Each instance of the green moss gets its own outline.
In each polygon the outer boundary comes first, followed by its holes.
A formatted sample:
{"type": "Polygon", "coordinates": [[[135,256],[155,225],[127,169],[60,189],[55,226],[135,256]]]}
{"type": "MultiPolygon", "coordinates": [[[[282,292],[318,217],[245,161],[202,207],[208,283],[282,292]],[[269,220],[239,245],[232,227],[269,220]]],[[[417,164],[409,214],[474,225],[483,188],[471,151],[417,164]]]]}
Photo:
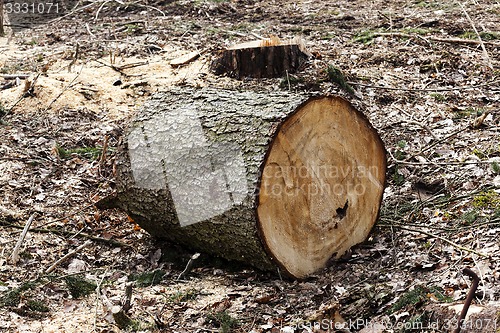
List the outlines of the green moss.
{"type": "Polygon", "coordinates": [[[396,186],[400,186],[404,184],[405,180],[405,178],[403,174],[399,173],[398,169],[396,166],[394,172],[392,176],[392,180],[393,180],[396,186]]]}
{"type": "Polygon", "coordinates": [[[397,160],[403,160],[405,159],[407,155],[406,152],[403,151],[399,149],[395,151],[394,156],[397,160]]]}
{"type": "Polygon", "coordinates": [[[428,29],[418,28],[414,28],[408,27],[410,28],[405,28],[401,29],[402,34],[403,33],[412,34],[422,35],[426,35],[432,32],[432,31],[428,29]]]}
{"type": "Polygon", "coordinates": [[[416,286],[414,289],[409,291],[402,295],[394,305],[390,308],[389,313],[393,313],[397,311],[401,310],[409,306],[414,307],[418,307],[428,302],[430,298],[435,298],[440,302],[444,302],[448,303],[454,300],[450,297],[446,296],[443,289],[439,287],[435,286],[425,287],[427,286],[416,286]]]}
{"type": "Polygon", "coordinates": [[[488,8],[487,11],[492,13],[498,16],[500,16],[500,4],[497,4],[493,6],[488,8]]]}
{"type": "Polygon", "coordinates": [[[472,107],[469,107],[464,110],[453,110],[454,113],[453,118],[456,119],[462,119],[471,116],[471,115],[476,113],[481,110],[476,110],[476,109],[472,107]]]}
{"type": "Polygon", "coordinates": [[[27,251],[23,251],[19,254],[21,258],[26,259],[33,259],[33,257],[31,253],[27,251]]]}
{"type": "Polygon", "coordinates": [[[373,40],[378,32],[379,31],[371,30],[366,30],[355,34],[352,41],[365,44],[371,44],[373,40]]]}
{"type": "Polygon", "coordinates": [[[21,293],[21,292],[18,287],[7,292],[3,295],[0,298],[0,307],[17,307],[20,301],[21,293]]]}
{"type": "Polygon", "coordinates": [[[495,32],[480,32],[479,34],[482,39],[483,40],[487,41],[496,40],[500,39],[500,34],[495,32]]]}
{"type": "Polygon", "coordinates": [[[360,31],[354,35],[353,40],[355,42],[366,44],[371,44],[374,38],[381,35],[381,33],[397,33],[419,35],[427,35],[432,32],[432,30],[419,28],[413,28],[410,27],[397,30],[387,30],[383,29],[369,30],[360,31]]]}
{"type": "Polygon", "coordinates": [[[0,298],[0,306],[14,307],[18,306],[19,302],[20,302],[21,296],[24,292],[32,289],[39,283],[37,279],[36,281],[30,281],[22,284],[21,286],[17,287],[5,292],[0,298]]]}
{"type": "Polygon", "coordinates": [[[293,87],[298,85],[302,83],[304,83],[304,79],[300,77],[294,75],[288,74],[283,77],[280,83],[280,87],[283,88],[293,87]]]}
{"type": "Polygon", "coordinates": [[[206,27],[205,33],[208,35],[217,35],[223,33],[223,31],[219,28],[214,27],[210,26],[208,27],[206,27]]]}
{"type": "Polygon", "coordinates": [[[126,31],[124,31],[128,34],[133,34],[142,30],[142,27],[136,24],[126,24],[125,27],[126,27],[126,31]]]}
{"type": "Polygon", "coordinates": [[[495,174],[500,174],[500,165],[496,162],[492,162],[491,166],[492,170],[495,174]]]}
{"type": "MultiPolygon", "coordinates": [[[[500,34],[493,32],[480,32],[479,35],[480,36],[482,40],[487,41],[496,40],[500,39],[500,34]]],[[[473,31],[464,31],[463,33],[458,36],[465,39],[472,39],[477,40],[477,34],[473,31]]]]}
{"type": "Polygon", "coordinates": [[[220,332],[224,333],[228,333],[231,332],[231,329],[237,327],[239,324],[238,320],[234,318],[226,311],[222,311],[220,312],[210,313],[207,315],[207,319],[216,323],[220,328],[220,332]]]}
{"type": "Polygon", "coordinates": [[[424,1],[418,0],[413,2],[416,7],[425,8],[438,8],[440,7],[440,3],[437,1],[424,1]]]}
{"type": "Polygon", "coordinates": [[[489,191],[484,191],[480,193],[473,198],[472,205],[476,208],[496,208],[500,206],[500,197],[498,193],[497,193],[493,190],[487,190],[489,191]]]}
{"type": "Polygon", "coordinates": [[[472,210],[465,213],[461,216],[461,219],[464,223],[465,224],[469,225],[475,222],[479,217],[479,212],[475,211],[477,210],[472,210]]]}
{"type": "Polygon", "coordinates": [[[326,33],[320,37],[320,39],[325,40],[329,40],[334,39],[337,35],[335,33],[331,32],[328,32],[326,33]]]}
{"type": "Polygon", "coordinates": [[[42,312],[50,312],[50,308],[43,303],[43,302],[35,300],[28,300],[27,304],[27,308],[31,311],[42,312]]]}
{"type": "Polygon", "coordinates": [[[349,93],[354,95],[354,89],[348,84],[346,79],[344,75],[341,70],[337,68],[332,65],[328,65],[326,72],[328,76],[330,82],[336,83],[338,85],[343,89],[349,93]]]}
{"type": "Polygon", "coordinates": [[[4,117],[7,114],[7,110],[6,109],[3,105],[1,101],[0,102],[0,118],[4,117]]]}
{"type": "Polygon", "coordinates": [[[434,100],[438,102],[442,102],[446,101],[446,97],[443,95],[439,93],[431,93],[430,96],[435,99],[434,100]]]}
{"type": "Polygon", "coordinates": [[[199,294],[199,290],[195,289],[188,289],[184,291],[179,291],[169,297],[169,301],[173,303],[178,303],[185,302],[189,300],[194,300],[199,294]]]}
{"type": "Polygon", "coordinates": [[[154,271],[141,273],[139,274],[131,274],[129,277],[129,281],[135,281],[137,286],[140,287],[144,287],[158,284],[162,281],[163,277],[166,273],[165,271],[161,270],[156,270],[154,271]]]}
{"type": "Polygon", "coordinates": [[[36,38],[31,38],[31,40],[27,39],[25,39],[21,41],[22,45],[33,46],[38,45],[39,42],[38,41],[36,38]]]}
{"type": "Polygon", "coordinates": [[[0,73],[5,74],[20,72],[20,71],[27,70],[28,68],[19,63],[11,65],[5,65],[5,66],[1,68],[0,73]]]}
{"type": "Polygon", "coordinates": [[[485,153],[478,149],[475,149],[471,152],[475,155],[481,159],[487,158],[487,155],[485,153]]]}
{"type": "Polygon", "coordinates": [[[426,303],[427,303],[430,298],[434,298],[441,302],[448,303],[453,302],[453,298],[449,297],[444,294],[444,290],[440,287],[434,286],[429,287],[423,286],[416,286],[414,289],[407,292],[400,297],[394,305],[390,308],[389,312],[393,313],[402,309],[408,306],[417,307],[426,303]]]}
{"type": "Polygon", "coordinates": [[[68,276],[64,278],[64,279],[71,295],[75,299],[81,298],[86,296],[94,292],[97,287],[95,283],[82,277],[76,276],[68,276]]]}
{"type": "Polygon", "coordinates": [[[56,150],[59,157],[64,159],[69,158],[73,155],[77,155],[83,158],[87,158],[92,160],[96,160],[102,153],[102,148],[100,147],[82,147],[70,149],[66,149],[61,146],[58,144],[56,144],[56,150]]]}

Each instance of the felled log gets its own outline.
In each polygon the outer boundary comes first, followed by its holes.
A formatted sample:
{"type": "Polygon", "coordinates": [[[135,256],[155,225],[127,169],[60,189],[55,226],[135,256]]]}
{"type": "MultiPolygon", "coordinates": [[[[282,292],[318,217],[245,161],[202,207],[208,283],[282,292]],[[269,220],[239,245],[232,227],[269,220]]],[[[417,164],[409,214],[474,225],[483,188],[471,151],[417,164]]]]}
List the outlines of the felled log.
{"type": "Polygon", "coordinates": [[[303,95],[285,92],[265,93],[208,89],[179,88],[157,94],[142,107],[125,136],[117,157],[117,194],[100,202],[99,207],[121,207],[136,223],[156,237],[181,244],[198,251],[248,263],[262,269],[274,269],[278,267],[289,276],[303,278],[326,266],[331,258],[338,258],[354,245],[365,240],[377,218],[385,182],[386,161],[383,143],[364,115],[343,98],[330,96],[307,98],[303,95]]]}
{"type": "Polygon", "coordinates": [[[218,57],[212,64],[212,68],[217,75],[225,74],[231,77],[239,78],[243,77],[266,78],[282,77],[288,73],[295,73],[303,63],[307,60],[310,55],[306,49],[303,41],[299,39],[295,39],[290,41],[282,41],[276,37],[269,38],[271,39],[258,40],[231,46],[227,49],[222,51],[218,57]]]}

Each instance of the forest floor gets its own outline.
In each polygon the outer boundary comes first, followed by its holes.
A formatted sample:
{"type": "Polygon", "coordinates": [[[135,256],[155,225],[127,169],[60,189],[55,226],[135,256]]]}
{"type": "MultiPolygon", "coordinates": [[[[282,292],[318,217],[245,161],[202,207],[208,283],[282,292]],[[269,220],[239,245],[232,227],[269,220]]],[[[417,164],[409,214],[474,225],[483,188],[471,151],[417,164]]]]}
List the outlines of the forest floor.
{"type": "Polygon", "coordinates": [[[447,332],[453,329],[472,282],[461,270],[469,266],[481,279],[463,332],[500,332],[500,4],[496,1],[459,3],[455,1],[326,1],[190,0],[145,2],[83,1],[64,17],[13,33],[0,38],[0,332],[119,332],[112,315],[114,307],[123,304],[127,286],[132,286],[131,308],[127,312],[134,323],[126,330],[149,332],[447,332]],[[388,152],[387,184],[380,218],[366,243],[354,248],[350,256],[303,281],[292,281],[202,254],[187,278],[177,279],[193,252],[158,243],[119,210],[98,211],[93,204],[114,191],[114,152],[130,118],[151,94],[173,85],[269,90],[305,90],[313,94],[338,93],[365,106],[364,111],[381,136],[388,152]],[[232,44],[274,35],[284,39],[302,36],[313,56],[299,72],[283,78],[237,80],[213,75],[209,66],[219,50],[232,44]],[[343,72],[355,94],[349,94],[329,79],[326,70],[330,64],[343,72]],[[177,69],[169,66],[172,59],[198,49],[200,58],[177,69]],[[22,230],[31,216],[33,221],[15,264],[11,256],[22,230]],[[29,73],[28,79],[2,79],[6,74],[29,73]],[[78,252],[61,262],[56,262],[78,247],[78,252]]]}

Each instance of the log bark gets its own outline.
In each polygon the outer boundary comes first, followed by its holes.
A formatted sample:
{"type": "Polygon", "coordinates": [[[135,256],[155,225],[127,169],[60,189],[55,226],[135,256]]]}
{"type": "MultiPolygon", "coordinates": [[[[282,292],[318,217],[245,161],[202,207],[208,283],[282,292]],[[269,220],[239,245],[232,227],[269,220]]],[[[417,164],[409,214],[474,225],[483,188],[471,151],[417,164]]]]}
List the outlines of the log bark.
{"type": "Polygon", "coordinates": [[[100,202],[100,208],[119,207],[127,211],[134,221],[154,236],[185,245],[193,249],[248,263],[262,269],[275,269],[277,264],[288,276],[303,278],[326,266],[331,257],[338,258],[352,246],[365,240],[377,218],[385,182],[386,159],[383,143],[364,115],[343,98],[330,96],[307,98],[303,95],[284,92],[266,93],[206,89],[178,88],[157,94],[142,107],[123,140],[117,159],[117,194],[100,202]]]}

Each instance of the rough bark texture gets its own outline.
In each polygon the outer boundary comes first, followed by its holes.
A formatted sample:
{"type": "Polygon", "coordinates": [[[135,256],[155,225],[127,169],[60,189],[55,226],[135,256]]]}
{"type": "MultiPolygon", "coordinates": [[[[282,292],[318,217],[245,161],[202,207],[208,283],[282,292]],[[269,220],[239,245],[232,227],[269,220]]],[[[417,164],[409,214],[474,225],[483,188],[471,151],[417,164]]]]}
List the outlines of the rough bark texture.
{"type": "Polygon", "coordinates": [[[0,0],[0,37],[4,35],[5,34],[4,27],[3,19],[3,15],[4,9],[3,11],[4,4],[4,0],[0,0]]]}
{"type": "MultiPolygon", "coordinates": [[[[306,96],[283,93],[268,93],[241,92],[205,89],[179,89],[157,94],[145,104],[125,137],[117,159],[117,196],[114,204],[126,210],[134,221],[154,236],[185,245],[203,252],[207,252],[230,259],[246,262],[263,269],[274,269],[273,265],[264,251],[256,229],[255,197],[253,189],[257,188],[261,165],[272,137],[279,123],[304,100],[306,96]],[[172,197],[167,188],[151,189],[137,186],[132,170],[129,153],[130,147],[128,137],[139,128],[143,128],[148,121],[157,122],[156,116],[169,113],[175,110],[187,108],[196,110],[202,125],[204,133],[210,142],[236,144],[240,147],[245,163],[247,174],[246,180],[250,192],[242,203],[215,217],[199,223],[181,227],[174,205],[172,197]]],[[[150,153],[145,149],[145,155],[150,153]]],[[[144,161],[149,161],[145,156],[144,161]]]]}
{"type": "Polygon", "coordinates": [[[304,47],[299,43],[286,43],[274,45],[261,44],[261,40],[244,44],[236,45],[221,52],[219,57],[212,66],[215,73],[219,75],[226,74],[231,77],[239,78],[244,77],[267,78],[282,77],[288,73],[295,73],[299,68],[308,58],[308,54],[304,47]]]}
{"type": "Polygon", "coordinates": [[[142,227],[156,237],[179,243],[200,251],[251,264],[262,269],[275,269],[276,264],[291,276],[302,278],[325,266],[330,256],[338,256],[351,246],[364,240],[377,218],[385,177],[385,152],[381,141],[364,116],[343,99],[338,97],[313,98],[302,104],[307,96],[284,92],[266,93],[186,88],[177,88],[156,95],[144,105],[125,136],[117,158],[117,195],[100,203],[101,207],[121,207],[142,227]],[[303,184],[334,182],[336,178],[326,179],[324,175],[314,174],[313,165],[330,165],[341,162],[351,167],[359,163],[368,168],[372,161],[380,173],[375,177],[360,179],[355,172],[343,177],[351,185],[368,180],[366,185],[371,194],[357,197],[350,193],[311,193],[303,184]],[[273,173],[277,164],[281,168],[307,166],[310,172],[302,179],[293,179],[286,175],[273,173]],[[299,189],[292,197],[276,197],[269,190],[274,184],[282,184],[299,189]],[[291,253],[291,263],[279,248],[293,249],[296,244],[296,253],[291,253]],[[354,234],[354,243],[345,240],[345,232],[354,234]],[[296,129],[298,136],[295,143],[289,141],[296,129]],[[323,243],[309,252],[313,242],[323,243]],[[337,231],[341,232],[341,239],[324,237],[336,236],[337,231]],[[359,132],[349,133],[350,122],[354,123],[353,130],[359,132]],[[284,152],[289,152],[289,157],[279,159],[284,152]],[[296,145],[296,152],[286,144],[296,145]],[[360,221],[359,214],[369,214],[360,221]],[[339,145],[339,140],[346,139],[347,143],[339,145]],[[320,123],[311,127],[311,121],[320,123]],[[333,119],[342,120],[337,125],[333,119]],[[335,137],[337,132],[344,136],[335,137]]]}

